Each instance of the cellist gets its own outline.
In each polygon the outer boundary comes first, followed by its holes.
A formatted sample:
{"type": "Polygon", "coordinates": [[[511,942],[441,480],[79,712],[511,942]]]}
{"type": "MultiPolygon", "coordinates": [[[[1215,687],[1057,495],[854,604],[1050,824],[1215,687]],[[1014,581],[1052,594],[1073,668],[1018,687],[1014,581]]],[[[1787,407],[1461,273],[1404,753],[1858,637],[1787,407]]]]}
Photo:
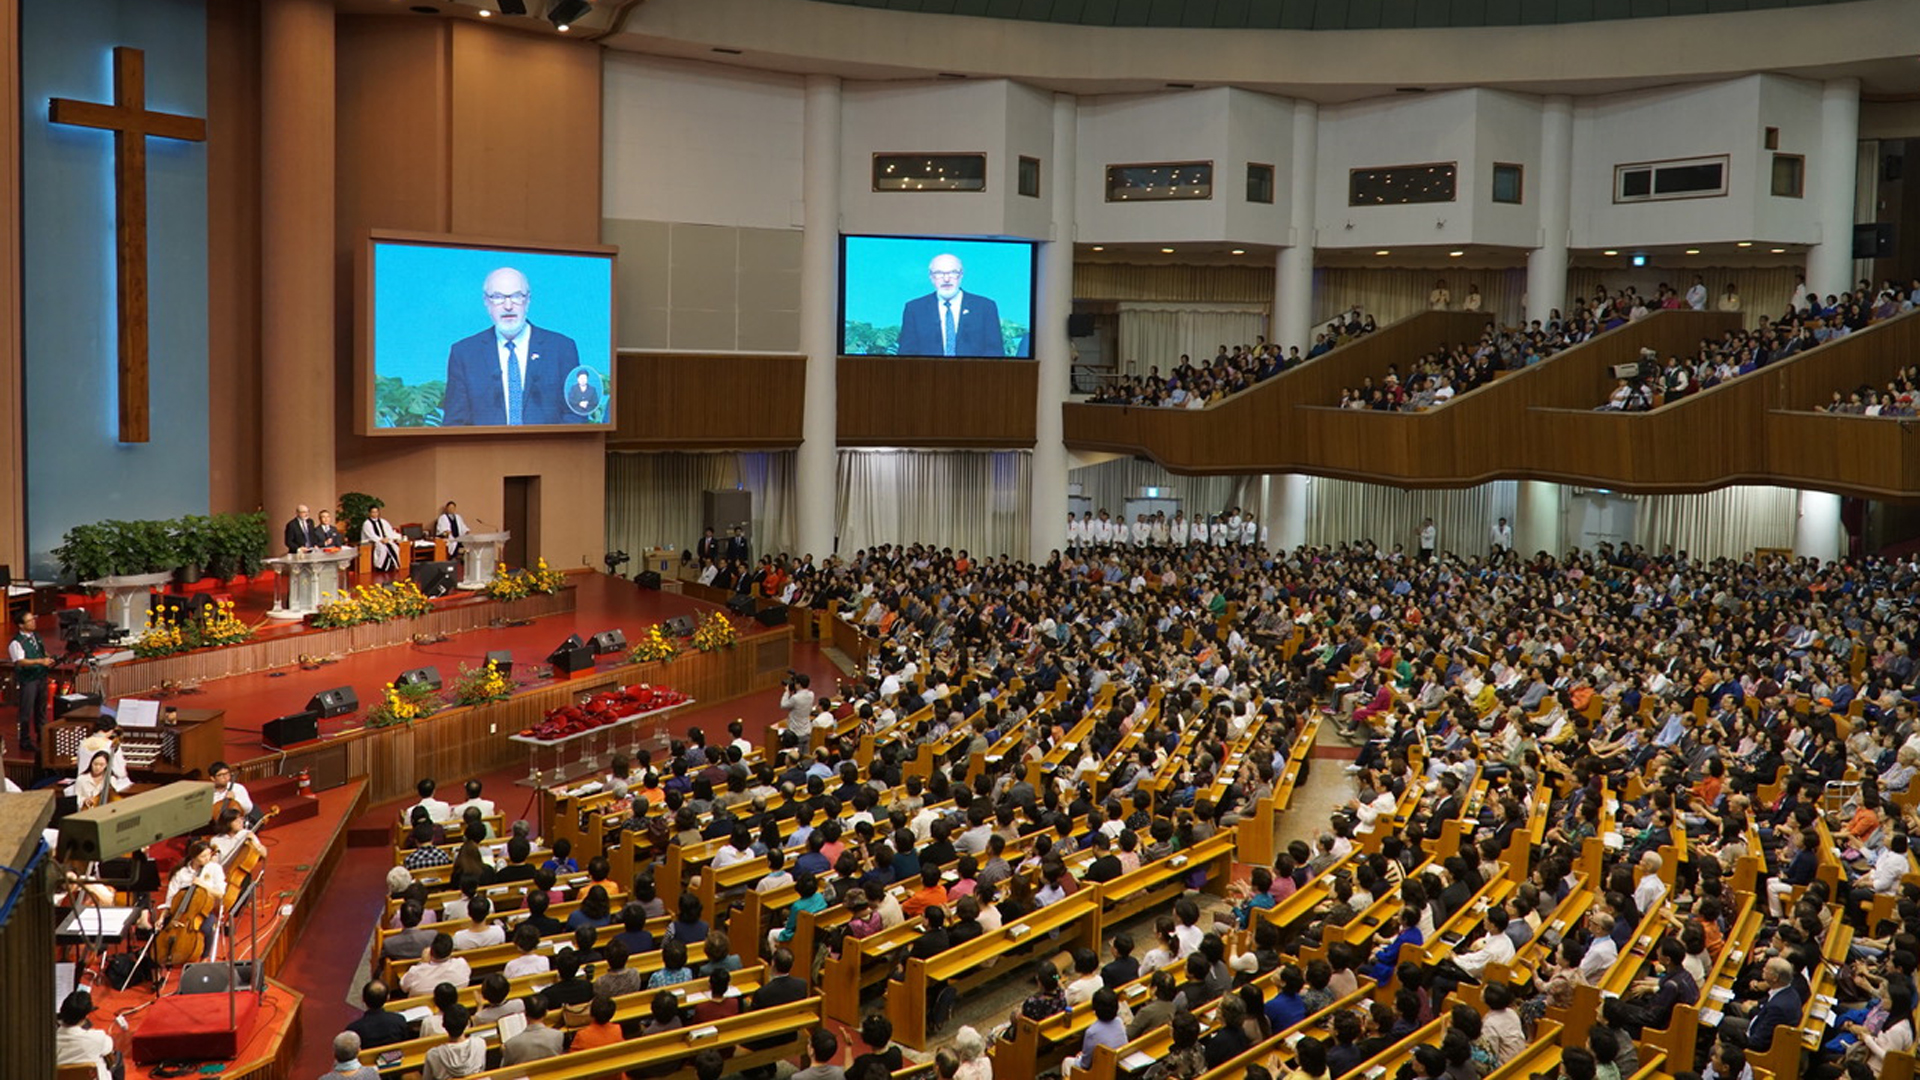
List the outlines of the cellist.
{"type": "Polygon", "coordinates": [[[110,800],[114,793],[113,779],[111,775],[112,755],[109,750],[100,750],[93,753],[84,771],[73,783],[71,789],[79,810],[93,809],[110,800]]]}
{"type": "Polygon", "coordinates": [[[213,785],[212,815],[216,820],[221,811],[230,806],[238,807],[243,815],[251,814],[254,809],[254,802],[244,785],[235,779],[231,766],[223,761],[216,761],[210,766],[208,773],[213,785]]]}
{"type": "Polygon", "coordinates": [[[199,929],[204,942],[201,959],[211,959],[219,920],[219,907],[225,896],[226,884],[224,869],[216,859],[213,847],[207,840],[195,840],[187,849],[186,859],[169,880],[162,909],[171,918],[175,913],[176,902],[191,885],[211,900],[199,929]]]}
{"type": "Polygon", "coordinates": [[[236,854],[242,847],[250,847],[258,857],[263,858],[267,855],[266,849],[255,833],[247,824],[247,815],[236,806],[230,806],[220,812],[216,821],[214,834],[209,841],[223,870],[228,870],[233,866],[236,854]]]}

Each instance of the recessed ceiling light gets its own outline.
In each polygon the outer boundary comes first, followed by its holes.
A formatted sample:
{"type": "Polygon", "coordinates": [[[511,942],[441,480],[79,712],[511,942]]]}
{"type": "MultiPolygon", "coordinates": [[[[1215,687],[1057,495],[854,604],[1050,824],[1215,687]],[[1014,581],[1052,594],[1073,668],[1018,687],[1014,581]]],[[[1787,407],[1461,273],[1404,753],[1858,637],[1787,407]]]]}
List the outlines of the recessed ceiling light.
{"type": "Polygon", "coordinates": [[[1751,242],[1738,242],[1735,246],[1742,248],[1747,248],[1753,246],[1751,242]]]}
{"type": "Polygon", "coordinates": [[[1780,254],[1785,253],[1786,249],[1784,248],[1773,248],[1769,249],[1771,253],[1776,254],[1780,254]]]}
{"type": "Polygon", "coordinates": [[[1231,249],[1230,254],[1238,256],[1246,253],[1244,249],[1231,249]]]}
{"type": "Polygon", "coordinates": [[[1161,253],[1168,254],[1174,253],[1175,249],[1171,247],[1164,247],[1160,249],[1161,253]]]}
{"type": "Polygon", "coordinates": [[[477,13],[480,18],[488,18],[492,17],[493,13],[491,9],[480,8],[477,13]]]}
{"type": "Polygon", "coordinates": [[[1390,250],[1384,249],[1374,251],[1375,256],[1386,256],[1390,255],[1390,250]]]}
{"type": "Polygon", "coordinates": [[[1690,248],[1685,250],[1685,254],[1690,256],[1699,255],[1700,253],[1700,249],[1690,248]]]}
{"type": "Polygon", "coordinates": [[[1098,252],[1105,251],[1104,246],[1098,245],[1094,245],[1091,249],[1093,251],[1098,252]]]}
{"type": "Polygon", "coordinates": [[[1453,250],[1448,253],[1449,257],[1457,258],[1462,256],[1466,253],[1462,250],[1453,250]]]}

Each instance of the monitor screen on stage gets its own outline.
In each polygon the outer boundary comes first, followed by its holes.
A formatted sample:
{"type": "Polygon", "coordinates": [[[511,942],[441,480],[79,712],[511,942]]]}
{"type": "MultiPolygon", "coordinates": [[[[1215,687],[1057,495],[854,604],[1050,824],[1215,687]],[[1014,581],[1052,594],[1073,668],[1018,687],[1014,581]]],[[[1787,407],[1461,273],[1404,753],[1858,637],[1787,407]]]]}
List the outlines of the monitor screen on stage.
{"type": "Polygon", "coordinates": [[[369,434],[607,430],[612,426],[614,251],[610,248],[484,245],[444,238],[374,233],[368,248],[365,283],[367,360],[363,382],[362,430],[369,434]]]}
{"type": "Polygon", "coordinates": [[[1035,245],[1027,241],[849,235],[842,238],[841,306],[843,355],[878,355],[1030,359],[1035,245]]]}

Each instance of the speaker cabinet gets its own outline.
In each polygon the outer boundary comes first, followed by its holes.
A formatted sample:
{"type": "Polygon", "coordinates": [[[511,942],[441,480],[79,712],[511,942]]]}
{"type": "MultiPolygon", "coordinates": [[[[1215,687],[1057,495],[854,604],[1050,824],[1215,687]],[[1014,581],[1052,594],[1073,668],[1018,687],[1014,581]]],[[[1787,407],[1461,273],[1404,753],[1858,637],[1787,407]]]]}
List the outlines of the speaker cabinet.
{"type": "Polygon", "coordinates": [[[417,562],[411,566],[410,577],[424,595],[430,598],[445,597],[455,590],[458,580],[458,571],[453,560],[417,562]]]}
{"type": "Polygon", "coordinates": [[[307,706],[308,711],[315,712],[320,719],[331,718],[352,713],[358,709],[357,695],[351,686],[343,686],[324,691],[311,698],[307,706]]]}
{"type": "Polygon", "coordinates": [[[594,654],[578,635],[571,636],[547,656],[547,663],[552,666],[556,675],[564,677],[584,671],[592,671],[594,667],[594,654]]]}
{"type": "Polygon", "coordinates": [[[1067,335],[1071,338],[1083,338],[1092,336],[1095,332],[1095,318],[1092,314],[1082,313],[1073,313],[1068,316],[1067,323],[1067,335]]]}
{"type": "Polygon", "coordinates": [[[510,677],[513,666],[513,653],[509,650],[491,650],[486,653],[486,662],[494,667],[504,677],[510,677]]]}
{"type": "Polygon", "coordinates": [[[270,720],[263,725],[262,734],[263,743],[273,749],[283,749],[298,743],[314,741],[318,738],[318,714],[311,709],[270,720]]]}
{"type": "Polygon", "coordinates": [[[425,685],[432,690],[437,691],[441,690],[444,684],[442,676],[436,665],[403,671],[395,680],[395,686],[425,685]]]}
{"type": "Polygon", "coordinates": [[[784,625],[788,620],[788,608],[783,605],[771,605],[760,609],[756,612],[755,617],[762,624],[770,627],[784,625]]]}
{"type": "Polygon", "coordinates": [[[635,574],[634,581],[640,588],[657,591],[661,588],[662,582],[661,576],[658,572],[649,570],[635,574]]]}
{"type": "Polygon", "coordinates": [[[670,618],[664,625],[664,632],[670,636],[682,638],[689,638],[695,633],[696,627],[694,619],[690,616],[683,615],[670,618]]]}
{"type": "Polygon", "coordinates": [[[589,647],[596,656],[623,652],[628,645],[623,632],[617,628],[596,633],[589,641],[589,647]]]}

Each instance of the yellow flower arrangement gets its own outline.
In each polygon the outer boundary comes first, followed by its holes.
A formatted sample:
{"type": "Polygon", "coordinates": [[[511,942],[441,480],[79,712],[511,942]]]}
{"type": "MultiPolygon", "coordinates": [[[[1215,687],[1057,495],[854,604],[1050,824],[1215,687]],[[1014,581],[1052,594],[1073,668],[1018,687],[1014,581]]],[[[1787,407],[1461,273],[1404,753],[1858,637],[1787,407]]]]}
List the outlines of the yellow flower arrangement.
{"type": "Polygon", "coordinates": [[[672,637],[666,634],[661,624],[653,624],[632,646],[629,653],[629,661],[635,663],[656,662],[670,662],[679,654],[679,647],[672,637]]]}
{"type": "Polygon", "coordinates": [[[431,688],[422,683],[410,683],[401,687],[389,682],[383,688],[381,699],[366,711],[367,727],[374,728],[406,723],[430,715],[440,703],[431,688]]]}
{"type": "Polygon", "coordinates": [[[362,585],[355,589],[322,593],[320,606],[310,618],[314,627],[331,628],[382,623],[402,618],[415,618],[431,611],[431,602],[410,579],[381,585],[362,585]]]}
{"type": "Polygon", "coordinates": [[[238,644],[251,639],[254,630],[236,617],[232,600],[222,600],[203,610],[197,617],[181,622],[175,622],[149,611],[143,631],[132,645],[135,656],[142,658],[159,657],[201,648],[219,647],[238,644]]]}
{"type": "Polygon", "coordinates": [[[695,648],[703,652],[713,651],[733,645],[737,640],[737,633],[731,621],[722,612],[712,611],[702,616],[692,640],[695,648]]]}
{"type": "Polygon", "coordinates": [[[512,681],[499,670],[492,660],[477,668],[470,668],[462,664],[454,684],[453,696],[456,704],[468,706],[507,700],[513,689],[512,681]]]}
{"type": "Polygon", "coordinates": [[[486,587],[486,594],[494,600],[505,601],[519,600],[535,593],[544,594],[555,594],[564,586],[566,575],[562,571],[551,569],[541,557],[533,568],[519,571],[510,570],[504,563],[497,563],[494,576],[486,587]]]}

